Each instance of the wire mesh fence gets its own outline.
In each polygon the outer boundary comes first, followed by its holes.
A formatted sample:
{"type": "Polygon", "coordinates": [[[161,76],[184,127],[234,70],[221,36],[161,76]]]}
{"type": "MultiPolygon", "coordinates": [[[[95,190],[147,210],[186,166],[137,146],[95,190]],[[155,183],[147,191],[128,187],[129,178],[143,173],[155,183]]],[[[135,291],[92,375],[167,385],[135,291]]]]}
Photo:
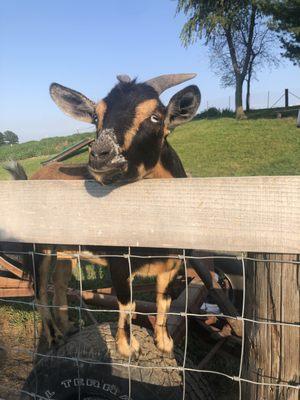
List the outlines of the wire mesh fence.
{"type": "MultiPolygon", "coordinates": [[[[277,91],[271,90],[258,92],[254,92],[250,94],[250,109],[255,110],[262,109],[279,108],[286,107],[286,96],[284,88],[282,91],[277,91]]],[[[222,96],[213,98],[209,97],[203,99],[202,109],[207,109],[211,107],[215,107],[219,109],[224,109],[235,110],[235,98],[234,94],[231,94],[227,96],[222,96]]],[[[289,88],[287,93],[288,99],[288,106],[296,106],[300,104],[300,88],[293,87],[295,88],[289,88]]]]}
{"type": "MultiPolygon", "coordinates": [[[[263,376],[251,380],[245,372],[245,365],[249,361],[245,359],[246,338],[244,333],[246,324],[258,327],[262,325],[279,331],[286,329],[299,330],[299,323],[296,319],[284,318],[284,309],[280,320],[247,314],[247,274],[247,264],[252,262],[278,265],[299,270],[300,263],[298,255],[287,262],[279,259],[253,257],[244,253],[223,255],[209,254],[199,255],[187,250],[173,249],[169,254],[158,249],[149,251],[132,248],[110,248],[111,252],[97,254],[97,247],[89,256],[89,260],[106,259],[108,263],[118,259],[124,261],[129,274],[130,304],[136,302],[137,308],[107,307],[108,303],[102,302],[100,306],[86,304],[84,295],[87,290],[95,294],[95,288],[91,291],[89,284],[89,273],[98,283],[106,278],[103,274],[103,269],[97,265],[86,267],[85,248],[78,246],[68,253],[68,260],[74,260],[73,273],[77,278],[72,282],[76,290],[67,305],[63,299],[56,299],[56,302],[41,302],[41,293],[35,292],[35,298],[0,298],[0,305],[11,306],[10,312],[12,317],[21,309],[26,310],[30,316],[22,317],[16,333],[19,338],[9,350],[10,364],[14,371],[7,371],[4,360],[0,381],[0,397],[7,399],[14,399],[19,397],[23,399],[54,399],[69,398],[87,399],[92,397],[128,399],[166,398],[179,399],[213,399],[214,388],[205,388],[201,377],[213,377],[222,378],[234,383],[228,398],[246,400],[243,385],[248,384],[274,391],[281,390],[285,399],[294,399],[299,393],[299,372],[295,371],[294,379],[287,381],[283,378],[263,376]],[[139,331],[132,322],[137,318],[150,320],[162,318],[164,313],[152,308],[151,310],[138,307],[145,299],[146,292],[142,291],[142,300],[136,297],[134,278],[136,274],[136,263],[140,262],[148,268],[159,261],[163,262],[170,259],[181,264],[178,274],[181,278],[181,285],[176,297],[181,293],[181,306],[165,311],[169,320],[173,318],[175,333],[181,328],[183,332],[179,355],[172,357],[156,350],[153,343],[153,334],[148,331],[139,331]],[[208,263],[224,262],[237,262],[243,290],[237,314],[227,313],[206,296],[196,302],[191,293],[190,286],[193,281],[190,272],[192,262],[204,263],[208,269],[208,263]],[[241,332],[229,333],[229,337],[241,337],[239,356],[235,366],[229,370],[217,364],[211,369],[209,364],[203,365],[197,353],[198,344],[194,345],[189,343],[194,327],[189,324],[191,320],[201,321],[210,319],[221,321],[233,331],[236,326],[240,326],[241,332]],[[54,313],[58,311],[71,314],[77,325],[76,333],[49,350],[41,332],[41,313],[51,318],[49,312],[54,313]],[[115,347],[116,331],[118,326],[115,322],[121,314],[128,318],[129,329],[127,338],[130,350],[136,345],[136,335],[140,340],[141,355],[129,352],[128,356],[120,356],[115,347]],[[25,329],[27,322],[30,326],[29,331],[25,329]],[[95,325],[103,327],[96,330],[95,325]],[[96,371],[102,371],[99,376],[96,371]]],[[[57,252],[46,253],[40,251],[40,247],[33,246],[31,251],[12,251],[14,257],[19,258],[25,255],[31,257],[33,279],[42,279],[41,265],[46,256],[57,262],[57,252]]],[[[210,277],[214,278],[208,291],[209,297],[214,289],[222,290],[217,284],[223,271],[210,271],[210,277]]],[[[5,334],[2,321],[2,342],[14,334],[11,330],[5,334]]],[[[149,294],[153,303],[156,288],[152,284],[149,294]]]]}

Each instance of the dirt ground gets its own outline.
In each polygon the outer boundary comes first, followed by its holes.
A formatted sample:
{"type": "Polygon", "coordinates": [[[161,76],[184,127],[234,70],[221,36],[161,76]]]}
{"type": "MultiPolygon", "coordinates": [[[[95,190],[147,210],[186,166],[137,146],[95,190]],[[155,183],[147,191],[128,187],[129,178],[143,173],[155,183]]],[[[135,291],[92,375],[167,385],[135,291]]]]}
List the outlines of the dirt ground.
{"type": "MultiPolygon", "coordinates": [[[[48,348],[45,339],[41,333],[41,323],[36,315],[32,313],[21,321],[17,318],[14,318],[11,311],[2,312],[0,320],[0,400],[19,400],[20,392],[25,382],[33,367],[33,352],[38,348],[40,352],[47,352],[48,348]],[[37,329],[34,329],[35,323],[37,329]]],[[[234,384],[225,378],[220,377],[208,374],[207,378],[215,392],[217,400],[233,400],[237,399],[235,392],[234,384]]],[[[221,354],[205,367],[208,369],[222,371],[234,374],[234,370],[235,366],[226,354],[221,354]]],[[[196,365],[199,358],[204,358],[209,349],[205,348],[205,344],[200,341],[198,335],[194,333],[189,339],[189,353],[194,353],[196,365]]]]}
{"type": "MultiPolygon", "coordinates": [[[[28,376],[33,368],[33,354],[38,347],[40,353],[46,353],[48,350],[48,346],[42,333],[41,321],[38,312],[33,312],[33,308],[31,302],[32,299],[27,298],[17,300],[24,300],[25,304],[10,303],[5,301],[0,303],[0,400],[19,400],[20,392],[28,376]]],[[[197,367],[197,365],[207,354],[214,342],[209,344],[202,340],[202,335],[195,323],[195,327],[189,328],[188,345],[188,354],[193,363],[190,367],[197,367]]],[[[208,380],[216,394],[217,400],[237,400],[235,384],[231,381],[214,374],[206,374],[205,378],[208,380]]],[[[236,357],[229,357],[227,353],[219,353],[205,368],[212,371],[218,371],[227,373],[231,375],[237,374],[238,362],[236,357]]],[[[99,286],[99,280],[107,282],[110,287],[110,280],[106,276],[96,277],[92,275],[90,270],[83,268],[84,282],[84,289],[93,289],[95,285],[94,280],[99,286]]],[[[116,320],[117,314],[112,313],[102,313],[99,309],[98,312],[93,314],[99,323],[110,320],[116,320]]],[[[91,323],[88,316],[83,313],[79,316],[81,316],[83,327],[91,323]]],[[[70,316],[72,320],[78,323],[78,313],[74,310],[70,310],[70,316]]],[[[72,287],[78,289],[78,281],[73,278],[72,287]]],[[[148,301],[154,299],[144,298],[140,298],[148,301]]],[[[79,304],[72,304],[76,306],[79,304]]]]}
{"type": "Polygon", "coordinates": [[[22,388],[23,384],[31,370],[33,365],[33,355],[30,353],[33,352],[35,343],[34,336],[34,324],[29,321],[21,325],[13,323],[10,319],[1,319],[0,324],[0,331],[1,335],[0,344],[0,398],[7,400],[17,400],[19,397],[18,393],[22,388]]]}

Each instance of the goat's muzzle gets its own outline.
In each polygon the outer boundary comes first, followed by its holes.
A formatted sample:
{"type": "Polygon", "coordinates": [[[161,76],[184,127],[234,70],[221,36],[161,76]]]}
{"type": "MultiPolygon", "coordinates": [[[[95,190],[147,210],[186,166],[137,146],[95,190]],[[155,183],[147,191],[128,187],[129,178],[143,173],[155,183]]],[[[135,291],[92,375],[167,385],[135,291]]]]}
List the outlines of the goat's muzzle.
{"type": "Polygon", "coordinates": [[[92,176],[98,181],[104,184],[112,183],[112,181],[118,180],[117,178],[126,170],[127,166],[127,162],[125,158],[121,153],[121,149],[117,142],[113,129],[106,129],[101,132],[96,140],[91,144],[89,156],[89,170],[92,176]]]}

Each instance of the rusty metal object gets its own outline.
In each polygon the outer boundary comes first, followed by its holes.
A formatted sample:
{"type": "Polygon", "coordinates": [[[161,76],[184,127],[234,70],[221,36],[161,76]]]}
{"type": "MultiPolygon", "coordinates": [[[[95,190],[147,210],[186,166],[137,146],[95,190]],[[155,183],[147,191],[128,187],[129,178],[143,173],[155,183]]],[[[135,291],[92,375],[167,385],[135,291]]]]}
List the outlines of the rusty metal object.
{"type": "Polygon", "coordinates": [[[57,155],[46,160],[41,163],[44,166],[50,163],[64,160],[76,154],[77,151],[87,146],[94,141],[94,137],[93,139],[89,138],[90,139],[85,139],[69,147],[57,155]]]}
{"type": "MultiPolygon", "coordinates": [[[[202,281],[199,277],[195,277],[188,285],[188,293],[186,292],[186,288],[184,289],[177,299],[172,302],[170,310],[172,312],[176,312],[180,313],[185,312],[186,296],[188,296],[187,312],[191,312],[194,307],[200,308],[204,301],[207,295],[207,290],[202,281]]],[[[185,334],[185,315],[170,315],[168,319],[168,330],[170,334],[173,338],[175,342],[179,342],[185,334]]]]}

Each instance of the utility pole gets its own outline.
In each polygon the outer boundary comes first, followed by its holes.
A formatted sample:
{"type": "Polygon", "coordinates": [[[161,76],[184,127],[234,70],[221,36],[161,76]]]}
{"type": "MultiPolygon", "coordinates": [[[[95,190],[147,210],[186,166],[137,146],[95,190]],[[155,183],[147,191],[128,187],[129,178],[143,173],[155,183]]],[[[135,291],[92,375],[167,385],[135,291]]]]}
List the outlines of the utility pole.
{"type": "Polygon", "coordinates": [[[285,89],[285,108],[288,108],[289,106],[289,93],[288,89],[285,89]]]}

